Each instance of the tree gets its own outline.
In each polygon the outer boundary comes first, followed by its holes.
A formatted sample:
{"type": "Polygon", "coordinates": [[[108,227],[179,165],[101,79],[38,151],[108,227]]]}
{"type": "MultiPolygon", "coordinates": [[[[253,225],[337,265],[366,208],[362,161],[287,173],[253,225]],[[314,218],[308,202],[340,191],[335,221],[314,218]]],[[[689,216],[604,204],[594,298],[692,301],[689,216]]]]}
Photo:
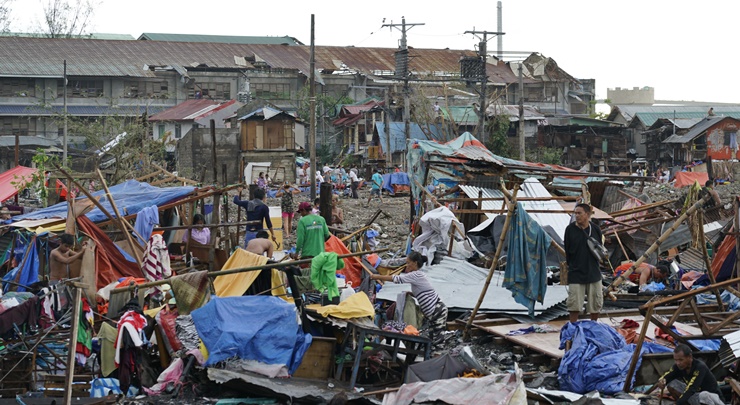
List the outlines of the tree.
{"type": "Polygon", "coordinates": [[[10,7],[13,0],[0,0],[0,33],[4,33],[9,32],[9,28],[11,20],[10,11],[10,7]]]}
{"type": "Polygon", "coordinates": [[[512,157],[512,147],[508,140],[508,134],[511,124],[508,114],[502,113],[494,116],[489,122],[486,129],[489,134],[488,141],[486,145],[490,151],[503,157],[512,157]]]}
{"type": "Polygon", "coordinates": [[[43,20],[39,24],[38,31],[43,35],[50,38],[70,38],[76,36],[88,35],[95,9],[99,3],[94,0],[40,0],[42,5],[43,13],[43,20]]]}

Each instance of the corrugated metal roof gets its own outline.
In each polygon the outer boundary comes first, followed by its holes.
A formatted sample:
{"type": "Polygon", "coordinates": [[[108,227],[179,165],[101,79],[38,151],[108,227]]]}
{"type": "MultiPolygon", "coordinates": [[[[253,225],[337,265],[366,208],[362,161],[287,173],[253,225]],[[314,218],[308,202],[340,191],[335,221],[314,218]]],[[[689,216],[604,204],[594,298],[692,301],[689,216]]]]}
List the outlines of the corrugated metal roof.
{"type": "MultiPolygon", "coordinates": [[[[475,266],[466,261],[444,256],[442,260],[438,265],[427,266],[423,268],[430,282],[442,300],[448,308],[466,310],[474,308],[479,298],[483,285],[488,273],[488,269],[475,266]]],[[[524,305],[517,303],[512,296],[511,292],[501,286],[503,281],[503,274],[497,272],[493,276],[486,295],[480,307],[481,310],[494,310],[502,312],[521,313],[526,313],[527,309],[524,305]]],[[[567,297],[567,286],[548,286],[544,296],[544,304],[535,303],[535,312],[540,313],[563,302],[567,297]]],[[[391,301],[395,301],[398,294],[403,291],[410,291],[410,286],[406,284],[398,284],[386,283],[378,294],[377,298],[391,301]]]]}
{"type": "MultiPolygon", "coordinates": [[[[293,46],[254,44],[237,44],[194,42],[130,41],[0,37],[0,75],[62,77],[62,60],[68,60],[68,76],[154,77],[154,73],[143,66],[174,67],[197,66],[215,68],[246,69],[255,68],[247,60],[257,60],[272,68],[297,70],[305,73],[309,71],[309,46],[293,46]]],[[[349,72],[357,72],[367,75],[390,75],[395,69],[395,48],[374,48],[317,46],[315,50],[316,68],[319,72],[329,73],[345,69],[349,72]]],[[[409,50],[409,70],[420,76],[459,76],[459,60],[461,56],[475,56],[474,51],[442,49],[422,49],[414,48],[409,50]]],[[[505,63],[490,64],[486,65],[490,77],[499,77],[504,83],[517,83],[517,78],[505,63]]]]}
{"type": "Polygon", "coordinates": [[[295,38],[288,36],[277,37],[267,36],[239,36],[217,35],[181,34],[165,33],[142,33],[138,40],[144,40],[178,42],[196,42],[217,43],[240,44],[262,44],[285,45],[304,45],[295,38]]]}
{"type": "MultiPolygon", "coordinates": [[[[551,226],[556,233],[563,239],[565,232],[565,228],[571,223],[571,215],[562,213],[530,213],[530,216],[542,226],[551,226]]],[[[552,196],[539,181],[533,178],[525,179],[521,186],[517,197],[550,197],[552,196]]],[[[555,200],[549,200],[547,201],[520,201],[527,211],[533,210],[544,211],[563,211],[563,208],[559,202],[555,200]]],[[[467,185],[459,185],[462,191],[470,198],[478,198],[479,192],[483,192],[483,198],[503,198],[503,193],[498,190],[488,189],[467,185]]],[[[482,201],[482,210],[498,210],[502,209],[502,201],[482,201]]],[[[485,214],[491,220],[500,214],[490,213],[485,214]]],[[[473,202],[478,206],[478,201],[473,202]]]]}
{"type": "Polygon", "coordinates": [[[734,119],[730,117],[723,117],[715,116],[705,118],[701,121],[696,124],[686,133],[682,135],[672,135],[665,139],[662,143],[673,143],[682,144],[691,141],[696,138],[702,134],[711,127],[717,124],[725,119],[734,119]]]}
{"type": "MultiPolygon", "coordinates": [[[[89,33],[91,34],[73,36],[73,38],[78,39],[87,39],[110,40],[135,40],[135,38],[129,34],[96,33],[89,33]]],[[[17,37],[40,38],[47,38],[46,34],[38,33],[22,33],[12,32],[4,33],[0,32],[0,36],[9,37],[17,37]]]]}
{"type": "Polygon", "coordinates": [[[720,360],[724,367],[728,368],[734,364],[740,356],[740,331],[737,331],[730,333],[723,336],[718,353],[720,360]]]}
{"type": "MultiPolygon", "coordinates": [[[[129,116],[138,116],[145,113],[154,114],[158,113],[168,107],[165,106],[90,106],[68,105],[67,112],[73,116],[106,116],[110,115],[129,116]]],[[[63,106],[58,106],[42,107],[34,105],[0,105],[0,116],[51,116],[59,114],[63,114],[63,106]]]]}
{"type": "MultiPolygon", "coordinates": [[[[60,145],[58,141],[36,136],[19,136],[19,144],[21,147],[36,146],[47,147],[60,145]]],[[[15,136],[0,136],[0,147],[11,147],[15,145],[15,136]]]]}
{"type": "Polygon", "coordinates": [[[237,119],[240,120],[245,120],[253,116],[262,116],[264,120],[268,120],[273,117],[277,115],[282,113],[293,117],[292,115],[284,111],[266,106],[265,107],[259,108],[237,119]]]}
{"type": "Polygon", "coordinates": [[[688,106],[662,106],[640,105],[614,105],[610,114],[608,120],[613,121],[616,116],[620,115],[628,122],[633,120],[633,118],[638,118],[645,126],[649,128],[660,118],[674,118],[674,112],[676,118],[699,119],[707,117],[707,113],[710,107],[714,108],[714,113],[718,116],[731,116],[736,118],[740,118],[740,106],[720,106],[714,107],[710,105],[702,106],[698,105],[688,106]]]}
{"type": "MultiPolygon", "coordinates": [[[[501,114],[504,114],[508,115],[510,121],[515,122],[519,120],[519,106],[515,105],[506,105],[490,104],[485,112],[489,116],[493,116],[501,114]]],[[[542,113],[532,106],[524,106],[523,111],[523,116],[525,121],[536,120],[545,120],[546,118],[542,113]]]]}
{"type": "Polygon", "coordinates": [[[180,121],[193,120],[197,117],[208,113],[219,107],[222,103],[208,99],[190,99],[192,100],[187,100],[175,106],[154,115],[149,118],[149,121],[180,121]]]}

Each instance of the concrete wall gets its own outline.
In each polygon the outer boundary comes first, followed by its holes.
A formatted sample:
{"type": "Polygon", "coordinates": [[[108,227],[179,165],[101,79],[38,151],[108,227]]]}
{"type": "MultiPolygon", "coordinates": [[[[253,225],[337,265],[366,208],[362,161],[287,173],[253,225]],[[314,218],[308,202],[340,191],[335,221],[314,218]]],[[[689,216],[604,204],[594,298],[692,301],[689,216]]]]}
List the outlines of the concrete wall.
{"type": "Polygon", "coordinates": [[[607,97],[612,105],[625,104],[644,104],[651,105],[655,103],[654,88],[645,86],[641,88],[637,87],[633,87],[632,89],[622,88],[618,87],[613,89],[607,89],[607,97]]]}
{"type": "MultiPolygon", "coordinates": [[[[209,128],[199,128],[190,130],[178,143],[176,149],[176,162],[178,172],[181,176],[198,180],[205,180],[205,183],[211,183],[213,178],[212,145],[210,132],[209,128]],[[205,166],[205,179],[200,178],[205,166]]],[[[222,165],[226,163],[227,183],[235,183],[240,180],[239,149],[239,134],[238,129],[222,128],[224,129],[216,129],[216,153],[218,176],[218,182],[222,180],[222,165]]]]}
{"type": "MultiPolygon", "coordinates": [[[[241,155],[245,168],[249,162],[271,162],[269,174],[273,181],[278,182],[287,181],[291,183],[295,183],[296,167],[296,153],[287,151],[271,151],[267,152],[253,151],[248,152],[242,152],[241,155]]],[[[252,183],[258,174],[256,171],[248,183],[252,183]]]]}

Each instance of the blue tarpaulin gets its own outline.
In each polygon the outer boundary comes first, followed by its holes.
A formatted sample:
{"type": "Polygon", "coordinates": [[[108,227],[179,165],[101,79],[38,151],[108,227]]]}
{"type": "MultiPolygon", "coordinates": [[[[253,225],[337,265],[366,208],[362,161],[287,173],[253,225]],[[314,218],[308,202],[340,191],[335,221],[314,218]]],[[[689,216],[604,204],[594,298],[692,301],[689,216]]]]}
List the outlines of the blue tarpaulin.
{"type": "Polygon", "coordinates": [[[542,228],[524,209],[524,205],[519,202],[511,222],[508,235],[508,252],[503,287],[511,291],[516,302],[526,306],[530,316],[534,316],[534,307],[536,301],[544,304],[544,297],[547,286],[547,253],[552,241],[548,234],[542,228]]]}
{"type": "Polygon", "coordinates": [[[395,192],[393,185],[401,185],[410,186],[410,183],[408,174],[404,172],[396,172],[392,173],[388,173],[383,175],[383,188],[389,191],[390,194],[394,194],[395,192]]]}
{"type": "MultiPolygon", "coordinates": [[[[182,198],[192,193],[196,187],[188,186],[160,188],[134,180],[130,180],[108,188],[122,216],[136,214],[144,208],[152,205],[161,206],[165,204],[182,198]]],[[[13,222],[27,219],[31,220],[51,218],[66,218],[68,210],[67,202],[63,202],[44,209],[13,217],[13,222]]],[[[93,197],[100,197],[99,201],[102,205],[111,215],[115,215],[113,210],[103,190],[93,193],[93,197]]],[[[85,215],[93,222],[99,222],[109,219],[96,207],[85,215]]]]}
{"type": "Polygon", "coordinates": [[[267,296],[247,296],[219,298],[214,296],[207,304],[191,313],[194,323],[199,335],[209,352],[209,356],[205,365],[209,366],[235,356],[241,359],[253,360],[272,365],[286,365],[291,376],[299,365],[312,340],[311,335],[304,333],[299,325],[295,306],[277,297],[267,296]]]}
{"type": "MultiPolygon", "coordinates": [[[[591,321],[579,321],[574,324],[568,323],[561,329],[560,344],[560,349],[564,349],[567,341],[572,341],[571,349],[565,353],[558,370],[558,378],[561,390],[584,394],[595,390],[607,394],[613,394],[622,391],[629,366],[635,348],[634,344],[627,345],[623,337],[607,324],[591,321]]],[[[669,348],[649,342],[644,342],[640,354],[666,352],[670,352],[669,348]]],[[[638,369],[641,361],[641,356],[637,364],[638,369]]]]}

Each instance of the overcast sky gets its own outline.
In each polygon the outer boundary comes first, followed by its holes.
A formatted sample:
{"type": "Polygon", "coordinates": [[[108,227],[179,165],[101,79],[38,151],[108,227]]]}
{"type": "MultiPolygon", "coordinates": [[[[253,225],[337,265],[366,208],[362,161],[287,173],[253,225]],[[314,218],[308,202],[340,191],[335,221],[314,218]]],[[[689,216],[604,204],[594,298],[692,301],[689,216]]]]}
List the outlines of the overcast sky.
{"type": "MultiPolygon", "coordinates": [[[[740,103],[736,46],[739,30],[740,2],[714,0],[695,1],[677,0],[624,0],[616,2],[597,0],[503,0],[503,46],[505,51],[536,51],[556,60],[560,67],[575,77],[596,79],[598,98],[606,98],[606,88],[654,86],[656,99],[740,103]]],[[[408,46],[429,48],[473,49],[479,40],[469,34],[463,34],[467,29],[497,31],[495,0],[460,1],[380,0],[361,2],[223,0],[200,1],[148,0],[104,0],[95,13],[93,32],[129,34],[137,38],[142,32],[207,34],[258,36],[292,36],[309,45],[310,40],[310,15],[315,13],[317,45],[377,47],[396,48],[401,35],[399,31],[381,27],[382,23],[400,23],[403,15],[408,23],[426,23],[408,31],[408,46]]],[[[28,31],[41,14],[40,0],[15,0],[12,5],[13,31],[28,31]]],[[[488,51],[496,51],[496,38],[489,41],[488,51]]]]}

